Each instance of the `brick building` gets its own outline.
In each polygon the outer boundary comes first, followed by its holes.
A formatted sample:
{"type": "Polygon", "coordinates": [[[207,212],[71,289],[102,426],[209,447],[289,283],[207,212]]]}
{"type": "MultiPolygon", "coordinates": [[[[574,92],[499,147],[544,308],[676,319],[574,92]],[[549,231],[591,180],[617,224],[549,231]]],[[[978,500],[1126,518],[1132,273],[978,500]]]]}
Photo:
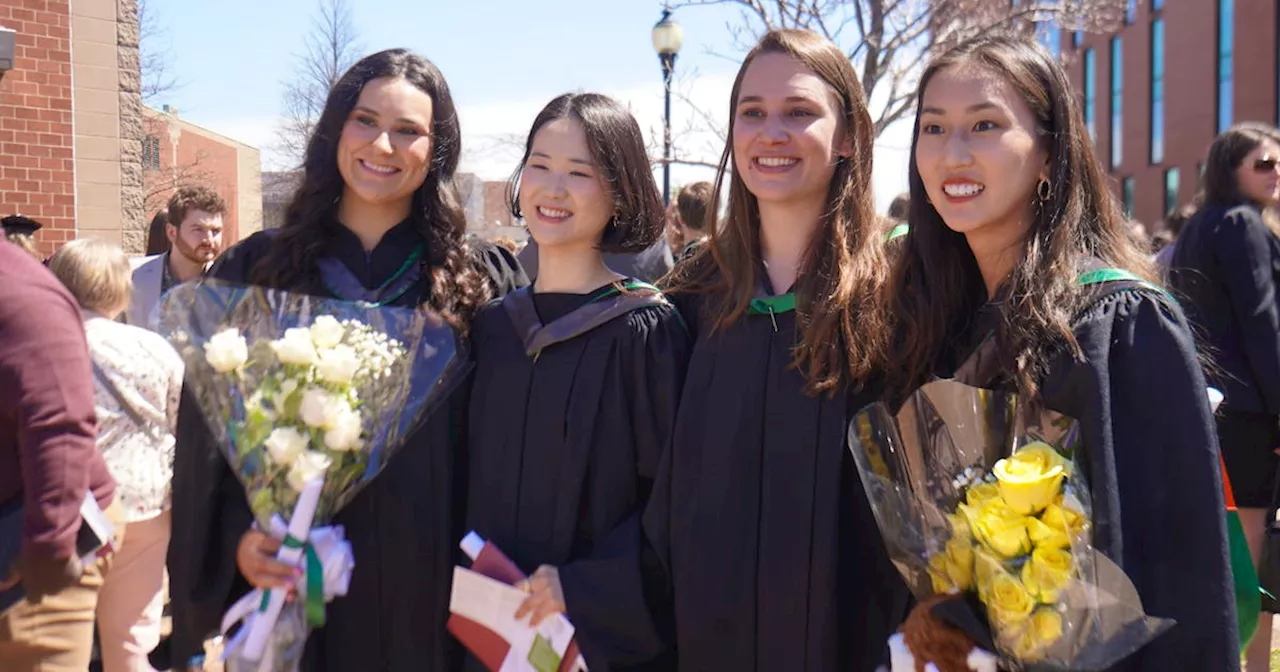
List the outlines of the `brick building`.
{"type": "MultiPolygon", "coordinates": [[[[130,253],[140,253],[145,247],[146,228],[154,208],[148,208],[148,194],[156,198],[157,175],[144,172],[143,153],[157,148],[145,129],[155,127],[158,113],[146,111],[140,97],[137,0],[0,0],[0,26],[15,33],[14,62],[0,81],[0,215],[17,212],[33,217],[45,225],[36,238],[46,254],[75,237],[93,236],[119,243],[130,253]]],[[[186,139],[177,143],[178,166],[191,161],[186,154],[206,156],[216,185],[225,183],[240,233],[259,225],[261,207],[256,175],[257,151],[176,120],[166,131],[186,139]],[[231,152],[210,148],[196,137],[209,139],[214,145],[232,147],[231,152]]],[[[172,143],[161,148],[173,155],[172,143]]]]}
{"type": "Polygon", "coordinates": [[[1115,179],[1117,189],[1133,217],[1154,229],[1169,209],[1190,202],[1196,192],[1199,173],[1209,145],[1217,133],[1234,123],[1246,121],[1280,122],[1280,99],[1276,96],[1280,69],[1280,11],[1275,0],[1131,0],[1122,26],[1112,34],[1098,35],[1064,31],[1051,35],[1040,33],[1050,48],[1059,47],[1094,133],[1096,151],[1115,179]]]}
{"type": "Polygon", "coordinates": [[[22,212],[46,224],[36,239],[46,253],[78,235],[93,235],[140,246],[142,185],[138,138],[141,132],[136,9],[132,0],[76,0],[73,6],[65,0],[3,0],[0,4],[0,25],[16,32],[14,67],[0,79],[0,213],[22,212]]]}
{"type": "Polygon", "coordinates": [[[144,182],[144,209],[148,219],[163,206],[176,188],[189,185],[205,185],[217,191],[227,202],[228,214],[224,219],[224,243],[228,245],[262,228],[264,203],[260,153],[258,149],[182,120],[177,111],[166,107],[161,111],[144,108],[142,150],[141,154],[144,182]]]}

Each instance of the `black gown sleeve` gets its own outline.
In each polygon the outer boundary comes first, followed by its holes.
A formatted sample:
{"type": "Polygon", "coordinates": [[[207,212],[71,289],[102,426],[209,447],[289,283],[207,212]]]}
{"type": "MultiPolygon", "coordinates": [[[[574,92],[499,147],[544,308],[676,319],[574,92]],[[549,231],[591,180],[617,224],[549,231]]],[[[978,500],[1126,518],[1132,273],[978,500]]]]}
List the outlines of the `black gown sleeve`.
{"type": "Polygon", "coordinates": [[[1222,270],[1241,337],[1245,357],[1254,373],[1253,379],[1262,398],[1267,412],[1273,414],[1280,414],[1280,309],[1277,304],[1274,270],[1271,257],[1271,233],[1256,210],[1249,208],[1235,208],[1225,214],[1212,240],[1217,262],[1222,270]]]}
{"type": "Polygon", "coordinates": [[[1058,359],[1041,391],[1049,407],[1080,419],[1094,510],[1094,542],[1099,551],[1119,563],[1135,585],[1148,615],[1176,620],[1176,626],[1112,669],[1126,671],[1237,669],[1239,662],[1235,606],[1226,532],[1218,444],[1206,393],[1206,383],[1185,317],[1172,300],[1153,290],[1129,289],[1101,299],[1082,316],[1074,330],[1084,355],[1084,362],[1072,362],[1066,353],[1058,359]]]}
{"type": "MultiPolygon", "coordinates": [[[[688,333],[672,308],[649,311],[638,311],[628,317],[637,333],[629,349],[621,353],[626,389],[633,390],[629,418],[635,447],[640,496],[634,511],[591,549],[590,555],[572,561],[558,568],[569,619],[582,635],[580,642],[589,664],[595,666],[594,661],[607,661],[611,668],[648,664],[664,669],[660,659],[667,644],[653,616],[654,608],[664,597],[647,594],[642,565],[649,556],[640,523],[661,459],[669,443],[691,347],[688,333]]],[[[595,448],[608,450],[606,444],[595,448]]]]}

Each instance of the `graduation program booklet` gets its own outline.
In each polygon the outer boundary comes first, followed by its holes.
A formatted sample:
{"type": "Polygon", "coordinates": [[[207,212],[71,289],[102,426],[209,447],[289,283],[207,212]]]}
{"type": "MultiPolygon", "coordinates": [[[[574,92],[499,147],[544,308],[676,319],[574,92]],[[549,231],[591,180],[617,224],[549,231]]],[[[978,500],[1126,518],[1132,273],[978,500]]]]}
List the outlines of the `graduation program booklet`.
{"type": "MultiPolygon", "coordinates": [[[[517,620],[514,615],[528,595],[523,590],[462,567],[455,567],[450,606],[452,614],[450,629],[487,666],[499,672],[557,672],[562,666],[574,636],[574,628],[565,617],[546,618],[535,629],[524,619],[517,620]]],[[[586,669],[574,666],[567,669],[586,669]]]]}

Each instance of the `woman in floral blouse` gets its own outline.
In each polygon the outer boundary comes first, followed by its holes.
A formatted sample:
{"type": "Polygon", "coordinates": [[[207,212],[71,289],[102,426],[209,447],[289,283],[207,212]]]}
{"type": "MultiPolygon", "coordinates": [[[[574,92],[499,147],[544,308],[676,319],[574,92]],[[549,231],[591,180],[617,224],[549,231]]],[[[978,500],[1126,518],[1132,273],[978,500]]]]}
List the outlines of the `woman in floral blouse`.
{"type": "Polygon", "coordinates": [[[165,560],[170,534],[170,488],[174,451],[174,431],[184,369],[180,355],[158,334],[114,321],[129,304],[132,287],[129,261],[120,247],[102,241],[87,239],[69,242],[51,260],[50,267],[82,307],[87,339],[94,368],[95,402],[99,431],[97,446],[118,486],[117,495],[126,515],[127,533],[122,547],[117,551],[98,598],[97,620],[104,672],[149,670],[146,655],[159,642],[165,560]]]}

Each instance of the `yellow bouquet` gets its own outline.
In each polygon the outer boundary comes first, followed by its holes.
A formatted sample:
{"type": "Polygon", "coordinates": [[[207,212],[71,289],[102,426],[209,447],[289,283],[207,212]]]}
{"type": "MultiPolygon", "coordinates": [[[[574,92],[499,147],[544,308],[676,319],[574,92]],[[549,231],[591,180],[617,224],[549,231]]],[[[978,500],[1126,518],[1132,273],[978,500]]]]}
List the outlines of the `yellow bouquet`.
{"type": "Polygon", "coordinates": [[[1131,582],[1117,566],[1092,546],[1092,508],[1087,486],[1074,461],[1081,448],[1078,422],[1051,411],[1029,412],[1019,408],[1018,397],[951,381],[935,381],[918,390],[893,414],[884,403],[873,404],[856,413],[849,429],[849,446],[890,555],[919,600],[937,605],[940,596],[958,596],[952,602],[972,606],[986,630],[966,633],[978,648],[989,649],[1020,665],[1043,663],[1062,669],[1106,669],[1145,644],[1172,624],[1145,615],[1131,582]]]}

